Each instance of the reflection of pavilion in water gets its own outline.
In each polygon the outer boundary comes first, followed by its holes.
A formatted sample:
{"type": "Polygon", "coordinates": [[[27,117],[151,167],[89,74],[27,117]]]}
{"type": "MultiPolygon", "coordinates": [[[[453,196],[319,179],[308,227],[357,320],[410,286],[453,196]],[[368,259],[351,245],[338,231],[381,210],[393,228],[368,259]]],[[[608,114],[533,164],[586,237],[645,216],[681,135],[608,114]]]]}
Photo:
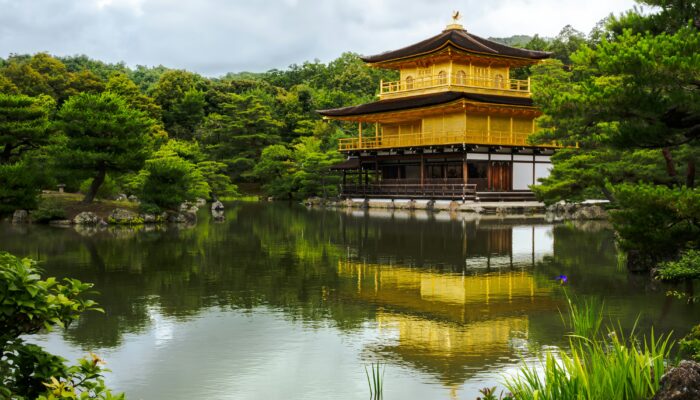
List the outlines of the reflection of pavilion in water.
{"type": "Polygon", "coordinates": [[[504,223],[492,220],[473,221],[459,220],[434,221],[421,219],[416,215],[403,211],[402,217],[396,216],[399,211],[394,211],[384,218],[349,215],[343,216],[342,241],[348,248],[348,258],[379,264],[393,264],[433,266],[460,272],[463,268],[491,268],[531,266],[546,256],[553,254],[554,243],[553,226],[549,224],[528,222],[524,223],[504,223]]]}
{"type": "Polygon", "coordinates": [[[481,241],[483,248],[468,253],[463,271],[450,273],[441,268],[358,262],[340,262],[338,266],[339,276],[352,280],[352,297],[378,305],[377,321],[381,339],[374,350],[385,358],[398,360],[435,375],[447,386],[453,389],[476,373],[489,371],[493,365],[516,360],[518,355],[517,344],[528,338],[530,326],[530,316],[540,313],[551,313],[557,309],[557,302],[552,296],[553,282],[536,279],[529,267],[536,261],[552,253],[551,226],[517,226],[480,230],[488,239],[481,241]]]}

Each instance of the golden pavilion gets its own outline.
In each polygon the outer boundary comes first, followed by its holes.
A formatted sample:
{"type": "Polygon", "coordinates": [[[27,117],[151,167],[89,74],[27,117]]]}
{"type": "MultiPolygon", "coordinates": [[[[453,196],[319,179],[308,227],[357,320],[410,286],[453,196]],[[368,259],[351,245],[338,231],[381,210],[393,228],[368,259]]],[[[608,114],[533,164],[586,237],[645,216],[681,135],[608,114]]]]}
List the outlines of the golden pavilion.
{"type": "Polygon", "coordinates": [[[511,69],[531,65],[549,57],[551,53],[510,47],[469,33],[455,18],[440,34],[406,47],[362,58],[371,67],[391,69],[399,72],[400,80],[392,82],[381,82],[378,101],[361,105],[318,111],[325,118],[358,123],[357,137],[341,139],[338,149],[347,155],[346,161],[332,168],[343,171],[342,195],[346,197],[416,198],[466,200],[485,199],[515,200],[533,199],[529,187],[548,175],[551,168],[550,157],[556,146],[530,145],[527,139],[536,129],[535,119],[542,114],[532,102],[530,80],[512,79],[511,69]]]}

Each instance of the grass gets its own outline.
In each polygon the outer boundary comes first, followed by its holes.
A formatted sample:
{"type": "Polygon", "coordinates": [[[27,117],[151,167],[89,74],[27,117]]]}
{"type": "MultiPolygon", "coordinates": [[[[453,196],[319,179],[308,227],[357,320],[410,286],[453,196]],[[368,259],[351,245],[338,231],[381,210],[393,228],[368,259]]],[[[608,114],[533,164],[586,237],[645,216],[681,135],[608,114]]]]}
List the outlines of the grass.
{"type": "Polygon", "coordinates": [[[365,371],[370,392],[370,399],[375,400],[381,400],[383,397],[383,388],[385,367],[379,363],[371,363],[369,371],[366,365],[365,367],[365,371]]]}
{"type": "Polygon", "coordinates": [[[674,345],[669,334],[657,336],[652,329],[650,336],[637,339],[634,327],[629,335],[625,334],[620,326],[606,327],[605,334],[602,328],[603,304],[590,300],[579,307],[569,300],[569,325],[572,331],[569,337],[570,345],[569,353],[563,350],[549,351],[540,356],[538,363],[532,366],[525,365],[521,367],[518,376],[506,379],[505,385],[515,398],[525,400],[559,400],[574,399],[578,400],[619,399],[633,400],[650,399],[659,388],[659,382],[666,368],[666,362],[674,345]]]}
{"type": "Polygon", "coordinates": [[[90,204],[83,204],[82,202],[84,195],[77,193],[68,193],[46,192],[41,195],[41,201],[47,201],[55,204],[65,210],[66,218],[71,219],[81,212],[88,211],[94,213],[102,218],[106,218],[113,209],[117,208],[123,208],[134,212],[138,212],[139,204],[127,201],[119,201],[96,199],[90,204]]]}

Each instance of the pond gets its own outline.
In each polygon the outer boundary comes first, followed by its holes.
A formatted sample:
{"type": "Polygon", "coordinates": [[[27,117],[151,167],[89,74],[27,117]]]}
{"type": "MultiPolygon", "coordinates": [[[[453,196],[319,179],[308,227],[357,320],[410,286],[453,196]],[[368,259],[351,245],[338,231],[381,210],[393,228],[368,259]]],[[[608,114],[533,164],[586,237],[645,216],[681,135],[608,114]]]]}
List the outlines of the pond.
{"type": "Polygon", "coordinates": [[[384,399],[475,399],[480,388],[497,385],[503,375],[515,372],[520,359],[532,359],[534,349],[566,345],[560,311],[566,309],[566,294],[580,298],[592,296],[603,298],[611,317],[630,329],[638,319],[638,329],[685,333],[697,320],[699,308],[665,296],[669,288],[619,268],[613,233],[603,222],[553,224],[534,219],[506,219],[399,211],[347,211],[313,210],[287,203],[243,203],[227,205],[225,222],[215,222],[202,210],[199,223],[194,227],[85,229],[0,225],[0,250],[40,259],[46,275],[74,277],[95,284],[105,314],[88,313],[67,330],[41,335],[34,340],[71,361],[92,351],[107,359],[108,385],[134,399],[366,399],[369,393],[364,367],[377,362],[385,367],[384,399]],[[566,274],[566,284],[555,278],[566,274]]]}

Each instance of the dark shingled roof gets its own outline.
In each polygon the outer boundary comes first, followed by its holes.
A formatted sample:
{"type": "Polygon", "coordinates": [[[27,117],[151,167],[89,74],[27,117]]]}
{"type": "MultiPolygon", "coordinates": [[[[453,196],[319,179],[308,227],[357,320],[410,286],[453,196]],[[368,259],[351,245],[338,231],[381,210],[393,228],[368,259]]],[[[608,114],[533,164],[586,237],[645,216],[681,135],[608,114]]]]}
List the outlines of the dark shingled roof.
{"type": "Polygon", "coordinates": [[[362,60],[369,63],[375,63],[429,53],[440,49],[450,41],[456,47],[465,51],[500,56],[523,58],[537,60],[548,58],[552,53],[546,52],[515,48],[479,37],[461,29],[448,29],[437,35],[425,40],[409,46],[396,50],[386,52],[376,55],[360,57],[362,60]]]}
{"type": "Polygon", "coordinates": [[[463,99],[478,102],[532,107],[533,103],[531,98],[510,97],[494,95],[476,94],[461,92],[448,91],[446,92],[385,100],[354,106],[333,109],[321,110],[316,111],[323,116],[336,117],[352,116],[397,111],[439,105],[449,103],[456,100],[463,99]]]}

